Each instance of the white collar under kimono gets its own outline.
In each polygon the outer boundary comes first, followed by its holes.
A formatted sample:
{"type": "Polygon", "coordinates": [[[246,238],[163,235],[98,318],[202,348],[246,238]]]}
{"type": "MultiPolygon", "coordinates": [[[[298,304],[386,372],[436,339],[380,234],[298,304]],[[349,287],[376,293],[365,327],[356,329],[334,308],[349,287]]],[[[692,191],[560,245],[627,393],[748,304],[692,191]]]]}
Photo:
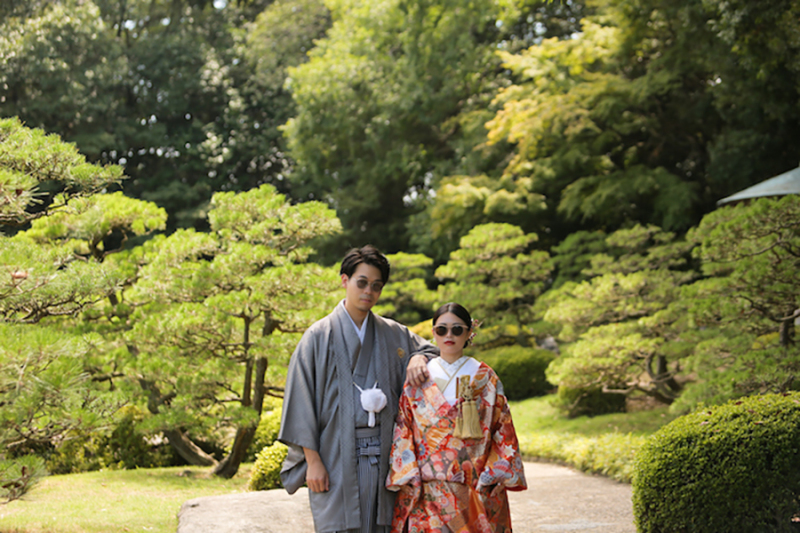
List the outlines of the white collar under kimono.
{"type": "Polygon", "coordinates": [[[440,389],[446,400],[452,405],[456,403],[457,381],[456,377],[467,376],[473,379],[481,364],[472,357],[463,356],[451,364],[441,357],[437,357],[430,360],[427,365],[432,379],[440,389]],[[444,390],[441,389],[444,384],[444,390]]]}
{"type": "Polygon", "coordinates": [[[371,313],[367,313],[367,315],[360,328],[356,325],[353,319],[350,315],[345,306],[345,300],[342,300],[339,305],[341,305],[345,312],[348,318],[355,329],[358,335],[360,342],[363,344],[367,328],[367,324],[371,313]]]}

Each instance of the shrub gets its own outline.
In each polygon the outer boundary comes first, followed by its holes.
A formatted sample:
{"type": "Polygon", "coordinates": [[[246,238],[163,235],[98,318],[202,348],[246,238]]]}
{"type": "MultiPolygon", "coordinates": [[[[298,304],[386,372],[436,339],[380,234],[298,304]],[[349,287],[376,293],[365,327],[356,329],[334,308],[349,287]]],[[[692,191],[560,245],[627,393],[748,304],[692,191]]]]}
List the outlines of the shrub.
{"type": "Polygon", "coordinates": [[[777,533],[793,531],[792,520],[800,511],[800,393],[755,396],[680,417],[662,428],[647,441],[638,454],[633,480],[633,500],[635,520],[640,533],[704,532],[727,533],[777,533]]]}
{"type": "Polygon", "coordinates": [[[584,388],[572,388],[560,386],[553,403],[558,408],[567,413],[567,417],[574,418],[580,416],[594,416],[611,413],[624,412],[626,408],[626,396],[622,394],[614,394],[604,393],[600,387],[584,388]]]}
{"type": "Polygon", "coordinates": [[[282,443],[277,441],[261,450],[256,456],[256,460],[251,472],[247,487],[250,491],[268,490],[281,487],[280,474],[282,464],[288,453],[288,447],[282,443]]]}
{"type": "Polygon", "coordinates": [[[258,452],[271,445],[276,441],[279,433],[282,409],[282,400],[277,398],[267,397],[265,404],[264,411],[261,416],[260,421],[252,442],[248,449],[246,461],[254,461],[258,452]]]}
{"type": "Polygon", "coordinates": [[[545,370],[556,355],[548,350],[518,346],[505,346],[481,352],[476,357],[491,367],[497,374],[503,385],[506,397],[510,400],[520,400],[534,396],[544,395],[554,387],[546,380],[545,370]]]}
{"type": "Polygon", "coordinates": [[[180,460],[166,441],[146,432],[140,430],[139,426],[144,418],[142,410],[134,406],[128,405],[118,410],[113,419],[113,425],[110,430],[83,433],[71,432],[51,450],[44,454],[48,471],[54,474],[65,474],[99,470],[104,468],[119,469],[149,468],[179,464],[180,460]]]}
{"type": "Polygon", "coordinates": [[[177,464],[178,460],[173,451],[166,441],[158,435],[149,434],[140,430],[139,426],[144,418],[144,413],[138,408],[134,406],[124,406],[115,417],[116,425],[111,433],[103,441],[103,450],[104,460],[108,467],[121,469],[150,468],[177,464]]]}
{"type": "Polygon", "coordinates": [[[100,470],[105,466],[100,447],[100,441],[104,438],[98,434],[94,435],[85,433],[68,432],[64,435],[64,439],[44,454],[47,470],[52,474],[58,475],[100,470]]]}

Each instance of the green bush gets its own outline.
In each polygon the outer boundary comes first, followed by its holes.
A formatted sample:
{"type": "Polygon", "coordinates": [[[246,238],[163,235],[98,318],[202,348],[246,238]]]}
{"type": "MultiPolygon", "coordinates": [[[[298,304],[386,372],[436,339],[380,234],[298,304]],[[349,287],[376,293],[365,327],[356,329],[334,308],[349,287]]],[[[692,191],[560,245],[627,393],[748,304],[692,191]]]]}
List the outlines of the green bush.
{"type": "Polygon", "coordinates": [[[277,441],[261,450],[256,456],[256,460],[251,471],[247,487],[250,491],[268,490],[281,487],[280,474],[282,464],[288,453],[288,447],[282,443],[277,441]]]}
{"type": "Polygon", "coordinates": [[[624,412],[626,408],[626,395],[605,393],[598,387],[585,389],[560,386],[553,404],[572,418],[583,416],[594,416],[612,413],[624,412]]]}
{"type": "Polygon", "coordinates": [[[638,454],[633,480],[633,500],[635,520],[640,533],[707,533],[776,533],[796,531],[791,519],[800,513],[800,393],[756,396],[701,410],[674,420],[650,437],[638,454]]]}
{"type": "Polygon", "coordinates": [[[261,416],[260,421],[252,442],[248,449],[246,461],[254,461],[258,452],[271,445],[276,441],[279,434],[282,409],[282,400],[276,398],[268,397],[264,407],[264,411],[261,416]]]}
{"type": "Polygon", "coordinates": [[[506,397],[510,400],[519,400],[548,393],[553,387],[545,378],[545,369],[556,356],[553,352],[543,349],[518,346],[505,346],[481,352],[475,357],[491,367],[497,374],[503,385],[506,397]]]}
{"type": "Polygon", "coordinates": [[[100,470],[106,466],[102,456],[102,451],[100,447],[101,436],[83,433],[68,432],[60,443],[43,454],[47,470],[52,474],[58,475],[100,470]]]}
{"type": "Polygon", "coordinates": [[[121,469],[150,468],[173,465],[177,463],[178,459],[169,444],[163,439],[158,439],[159,435],[151,435],[140,430],[139,426],[144,418],[144,412],[135,406],[125,406],[118,411],[115,417],[115,426],[111,433],[103,439],[102,445],[104,461],[108,467],[121,469]]]}
{"type": "Polygon", "coordinates": [[[110,430],[85,433],[68,433],[65,439],[51,450],[44,454],[48,471],[53,474],[66,474],[100,470],[104,468],[121,469],[148,468],[180,464],[180,460],[166,441],[139,429],[140,424],[144,418],[143,411],[134,406],[124,406],[113,417],[113,425],[110,430]]]}

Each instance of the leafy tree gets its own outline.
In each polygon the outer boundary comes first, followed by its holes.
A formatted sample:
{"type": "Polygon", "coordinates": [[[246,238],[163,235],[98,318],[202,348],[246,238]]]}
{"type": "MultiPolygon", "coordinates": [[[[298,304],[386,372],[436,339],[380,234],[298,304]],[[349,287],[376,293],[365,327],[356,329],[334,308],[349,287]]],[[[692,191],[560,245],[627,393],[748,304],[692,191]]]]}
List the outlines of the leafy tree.
{"type": "MultiPolygon", "coordinates": [[[[100,338],[92,335],[76,335],[64,324],[69,317],[103,299],[108,293],[121,287],[124,279],[119,272],[93,261],[84,261],[75,255],[70,244],[41,244],[24,232],[11,236],[0,233],[0,385],[0,443],[3,451],[0,459],[14,459],[26,464],[18,479],[4,479],[2,484],[11,497],[18,497],[32,479],[31,466],[21,456],[44,449],[73,430],[86,430],[103,424],[106,416],[117,407],[117,399],[103,395],[93,384],[82,361],[96,350],[100,338]]],[[[122,177],[121,168],[89,165],[73,145],[62,142],[57,136],[26,128],[16,119],[3,119],[0,125],[0,224],[16,228],[32,223],[36,228],[50,217],[57,217],[85,201],[94,192],[117,183],[122,177]]]]}
{"type": "Polygon", "coordinates": [[[800,293],[796,279],[800,258],[800,202],[795,194],[776,199],[764,198],[745,204],[724,207],[706,216],[698,227],[689,232],[689,238],[698,244],[696,254],[701,260],[706,278],[686,288],[684,295],[697,326],[707,331],[707,338],[697,346],[686,365],[701,378],[688,391],[680,406],[686,410],[701,402],[718,403],[744,395],[768,392],[781,392],[799,387],[797,376],[800,369],[800,352],[797,345],[795,324],[800,314],[800,293]]]}
{"type": "Polygon", "coordinates": [[[288,178],[293,168],[280,127],[294,115],[295,107],[290,91],[285,87],[287,69],[304,63],[316,40],[323,37],[331,24],[330,13],[321,0],[279,0],[272,3],[238,33],[234,33],[236,56],[225,68],[231,78],[225,89],[230,96],[223,114],[205,127],[207,139],[201,147],[211,174],[227,180],[221,190],[244,190],[266,183],[271,183],[284,193],[293,194],[288,178]]]}
{"type": "Polygon", "coordinates": [[[136,359],[132,364],[143,388],[148,391],[148,407],[155,415],[152,425],[184,432],[185,436],[236,431],[229,454],[213,468],[215,474],[225,477],[234,476],[256,431],[265,396],[280,384],[283,370],[301,332],[332,305],[337,277],[335,271],[306,262],[312,250],[307,244],[310,239],[340,230],[340,223],[331,210],[316,201],[291,206],[273,187],[265,185],[244,193],[215,193],[209,215],[211,234],[181,230],[167,237],[152,240],[145,245],[146,259],[130,297],[137,309],[128,342],[136,359]]]}
{"type": "Polygon", "coordinates": [[[486,324],[485,337],[490,337],[496,343],[530,345],[530,338],[536,334],[524,327],[533,322],[532,306],[544,290],[552,268],[549,253],[530,249],[538,237],[534,234],[525,234],[520,228],[507,224],[487,224],[476,227],[460,240],[461,248],[451,253],[449,261],[435,270],[436,277],[445,280],[453,280],[438,286],[438,302],[457,302],[469,309],[472,316],[486,324]]]}
{"type": "MultiPolygon", "coordinates": [[[[269,181],[280,185],[289,166],[277,128],[287,118],[291,102],[274,84],[265,88],[256,74],[257,59],[246,53],[254,41],[248,41],[245,29],[269,1],[215,3],[207,0],[59,0],[52,2],[28,2],[0,21],[0,84],[3,88],[0,115],[20,117],[25,123],[55,131],[76,144],[91,162],[119,163],[130,177],[123,189],[130,196],[154,202],[168,210],[171,226],[203,226],[208,202],[214,190],[243,190],[269,181]]],[[[302,52],[284,44],[276,61],[299,62],[305,58],[302,52]]],[[[320,24],[297,32],[317,36],[320,24]]],[[[305,25],[303,19],[288,19],[305,25]]]]}
{"type": "Polygon", "coordinates": [[[121,168],[114,166],[101,167],[89,164],[73,145],[65,143],[57,136],[45,134],[42,130],[25,128],[18,119],[0,119],[0,190],[1,199],[0,208],[0,224],[7,226],[23,226],[35,219],[64,208],[70,199],[89,195],[120,182],[122,178],[121,168]],[[51,195],[62,190],[62,194],[55,202],[51,195]]]}
{"type": "MultiPolygon", "coordinates": [[[[455,164],[482,165],[485,154],[473,154],[473,149],[485,135],[482,124],[489,118],[484,109],[497,88],[499,65],[492,51],[505,34],[497,26],[500,7],[488,2],[465,2],[461,0],[430,0],[411,2],[387,0],[376,2],[330,2],[334,23],[325,39],[318,41],[309,62],[289,70],[291,90],[297,106],[297,114],[285,126],[290,150],[297,163],[292,181],[296,196],[321,199],[336,209],[346,228],[340,239],[349,244],[371,242],[390,252],[408,248],[409,234],[405,227],[408,217],[419,211],[434,181],[455,164]]],[[[342,249],[341,243],[330,243],[329,248],[342,249]]]]}
{"type": "Polygon", "coordinates": [[[436,300],[436,292],[428,289],[428,282],[432,280],[432,272],[433,260],[422,254],[410,254],[401,252],[387,255],[391,265],[391,275],[390,282],[383,289],[379,303],[374,309],[375,313],[392,318],[397,321],[410,326],[417,324],[431,317],[436,300]]]}
{"type": "Polygon", "coordinates": [[[589,276],[583,272],[590,267],[592,257],[600,253],[607,252],[606,237],[605,233],[601,231],[580,231],[570,235],[558,244],[552,248],[554,266],[557,272],[557,276],[553,283],[553,288],[557,288],[569,281],[582,281],[587,280],[589,276]]]}
{"type": "Polygon", "coordinates": [[[551,38],[521,51],[499,50],[514,83],[500,90],[493,105],[500,107],[489,124],[489,145],[511,145],[511,156],[502,162],[502,176],[494,180],[477,177],[442,182],[442,203],[434,208],[432,225],[452,219],[451,211],[465,221],[512,221],[527,231],[535,230],[552,245],[577,229],[610,231],[636,223],[656,225],[679,233],[698,223],[703,214],[713,210],[717,199],[796,164],[799,151],[789,140],[796,134],[796,69],[790,52],[796,24],[783,22],[775,38],[771,32],[756,33],[765,20],[793,20],[791,2],[773,2],[757,8],[743,2],[694,2],[651,0],[644,2],[595,2],[570,39],[551,38]],[[763,60],[771,79],[759,78],[757,65],[763,60]],[[497,196],[499,209],[490,214],[490,202],[497,196]],[[776,50],[767,61],[763,51],[776,50]]]}
{"type": "Polygon", "coordinates": [[[643,393],[665,403],[671,403],[679,396],[688,377],[681,374],[681,361],[691,353],[693,342],[680,296],[681,287],[693,281],[697,276],[688,262],[688,255],[694,244],[674,239],[675,235],[653,226],[637,226],[629,230],[619,230],[608,237],[605,242],[615,254],[601,253],[592,257],[591,266],[583,272],[591,278],[581,282],[568,282],[545,295],[539,303],[545,320],[561,326],[560,339],[567,343],[565,354],[548,367],[548,379],[559,386],[559,395],[571,401],[570,410],[578,409],[583,401],[599,391],[627,395],[643,393]]]}
{"type": "Polygon", "coordinates": [[[709,150],[709,183],[724,197],[796,166],[798,161],[797,145],[791,141],[798,135],[798,98],[800,67],[797,57],[800,7],[795,1],[772,0],[755,4],[738,0],[729,2],[706,0],[702,3],[709,12],[708,24],[729,57],[724,62],[716,58],[717,77],[713,79],[709,89],[714,96],[716,106],[725,120],[726,128],[710,142],[709,150]]]}

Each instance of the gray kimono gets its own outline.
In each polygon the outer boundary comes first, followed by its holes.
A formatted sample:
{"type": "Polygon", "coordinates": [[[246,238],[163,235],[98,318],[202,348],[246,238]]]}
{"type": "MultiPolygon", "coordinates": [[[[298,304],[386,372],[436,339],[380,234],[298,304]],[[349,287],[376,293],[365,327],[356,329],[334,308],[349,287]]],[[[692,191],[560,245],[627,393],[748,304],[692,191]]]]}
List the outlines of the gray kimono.
{"type": "Polygon", "coordinates": [[[289,454],[282,468],[281,479],[284,487],[291,494],[304,484],[306,468],[303,446],[319,453],[329,475],[330,487],[328,492],[309,492],[311,509],[317,533],[361,528],[358,485],[355,428],[362,425],[367,416],[360,406],[359,390],[353,385],[372,387],[376,382],[387,397],[387,406],[376,415],[380,426],[380,469],[377,520],[378,525],[391,525],[395,494],[385,489],[393,429],[408,362],[414,353],[422,353],[430,358],[438,354],[437,348],[395,321],[370,313],[363,347],[344,307],[338,304],[332,313],[314,324],[305,332],[290,361],[285,392],[279,440],[289,446],[289,454]]]}

